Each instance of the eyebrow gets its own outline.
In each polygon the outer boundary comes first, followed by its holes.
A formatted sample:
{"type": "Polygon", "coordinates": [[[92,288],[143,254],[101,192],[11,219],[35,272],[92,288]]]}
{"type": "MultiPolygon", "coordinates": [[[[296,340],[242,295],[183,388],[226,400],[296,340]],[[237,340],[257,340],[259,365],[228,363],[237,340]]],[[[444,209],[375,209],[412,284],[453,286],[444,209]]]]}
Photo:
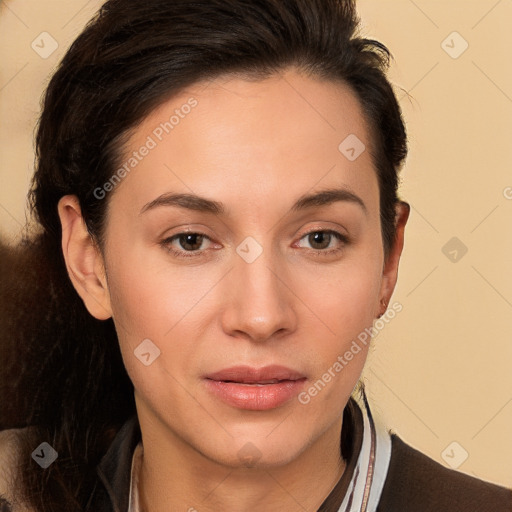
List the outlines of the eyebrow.
{"type": "MultiPolygon", "coordinates": [[[[140,213],[141,214],[161,206],[173,207],[171,206],[217,215],[226,215],[226,209],[223,203],[205,198],[194,194],[182,193],[169,193],[160,196],[143,207],[140,213]]],[[[314,193],[301,196],[292,206],[290,211],[295,212],[303,211],[312,208],[326,206],[338,202],[347,202],[355,204],[361,207],[365,214],[368,212],[365,204],[361,198],[349,190],[344,188],[328,188],[314,193]]]]}

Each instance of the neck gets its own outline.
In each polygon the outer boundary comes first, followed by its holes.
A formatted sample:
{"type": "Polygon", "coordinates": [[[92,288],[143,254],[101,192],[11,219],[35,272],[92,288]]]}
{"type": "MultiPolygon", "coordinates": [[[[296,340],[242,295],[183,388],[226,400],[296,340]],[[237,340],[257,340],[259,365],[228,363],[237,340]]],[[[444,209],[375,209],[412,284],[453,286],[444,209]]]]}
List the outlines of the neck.
{"type": "Polygon", "coordinates": [[[292,512],[316,511],[335,486],[345,470],[345,464],[340,454],[340,435],[342,423],[341,417],[324,434],[292,461],[285,465],[265,467],[229,467],[207,458],[168,430],[155,432],[156,424],[150,422],[141,426],[144,450],[139,481],[139,496],[141,512],[165,512],[172,511],[195,512],[280,512],[284,510],[292,512]],[[154,439],[164,439],[163,443],[156,443],[154,439]]]}

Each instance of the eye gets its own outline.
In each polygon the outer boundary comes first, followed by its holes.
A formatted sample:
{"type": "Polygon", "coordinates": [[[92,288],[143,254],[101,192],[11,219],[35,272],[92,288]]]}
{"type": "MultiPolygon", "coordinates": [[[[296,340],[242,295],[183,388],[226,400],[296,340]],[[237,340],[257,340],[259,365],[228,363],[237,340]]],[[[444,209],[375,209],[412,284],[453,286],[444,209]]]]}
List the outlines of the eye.
{"type": "Polygon", "coordinates": [[[317,229],[304,235],[301,240],[306,239],[311,246],[312,251],[318,255],[328,255],[340,252],[349,242],[348,236],[333,230],[321,230],[317,229]],[[334,245],[330,244],[334,241],[334,245]]]}
{"type": "Polygon", "coordinates": [[[201,233],[191,232],[183,232],[172,236],[162,241],[161,245],[174,255],[178,257],[196,257],[201,256],[204,252],[203,242],[206,240],[212,240],[206,235],[201,233]],[[176,248],[176,246],[182,247],[182,249],[176,248]]]}
{"type": "MultiPolygon", "coordinates": [[[[200,257],[207,251],[203,244],[206,241],[211,241],[210,237],[202,233],[194,232],[182,232],[174,235],[163,240],[160,244],[170,253],[179,258],[183,258],[200,257]]],[[[317,229],[305,234],[300,240],[306,239],[311,245],[311,251],[314,255],[323,256],[334,254],[343,250],[345,246],[349,244],[349,238],[343,234],[333,230],[321,230],[317,229]]]]}

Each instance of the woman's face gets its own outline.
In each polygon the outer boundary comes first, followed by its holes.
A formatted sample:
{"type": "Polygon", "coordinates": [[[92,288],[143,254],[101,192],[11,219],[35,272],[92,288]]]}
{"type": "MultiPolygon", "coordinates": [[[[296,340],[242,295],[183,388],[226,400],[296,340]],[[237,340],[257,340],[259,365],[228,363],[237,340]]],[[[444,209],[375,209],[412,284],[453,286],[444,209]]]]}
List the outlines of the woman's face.
{"type": "Polygon", "coordinates": [[[380,300],[391,296],[397,265],[385,265],[380,225],[378,180],[370,156],[371,142],[357,99],[346,86],[307,78],[290,69],[285,74],[260,81],[225,78],[191,87],[157,109],[137,127],[125,149],[123,160],[109,202],[103,255],[108,287],[108,305],[116,326],[124,362],[135,389],[137,409],[142,428],[156,437],[189,446],[211,460],[232,466],[248,463],[274,465],[291,461],[329,432],[339,433],[343,408],[357,383],[367,355],[368,345],[362,345],[348,362],[345,355],[353,343],[381,311],[380,300]],[[309,200],[325,189],[338,192],[309,200]]]}

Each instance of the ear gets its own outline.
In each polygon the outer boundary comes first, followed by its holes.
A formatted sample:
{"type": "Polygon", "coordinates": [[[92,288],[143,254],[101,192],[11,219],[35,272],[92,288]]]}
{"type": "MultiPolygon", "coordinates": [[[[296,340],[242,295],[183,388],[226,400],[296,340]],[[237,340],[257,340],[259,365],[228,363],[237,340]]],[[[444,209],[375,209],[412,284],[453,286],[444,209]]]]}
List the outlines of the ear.
{"type": "Polygon", "coordinates": [[[79,202],[76,196],[68,195],[61,198],[58,204],[58,211],[62,228],[62,249],[69,276],[75,289],[80,296],[91,315],[100,320],[106,320],[112,316],[110,301],[103,258],[99,249],[89,233],[82,216],[79,202]]]}
{"type": "Polygon", "coordinates": [[[397,205],[395,219],[395,235],[394,242],[385,261],[383,271],[383,276],[380,293],[380,306],[379,317],[383,315],[387,308],[389,303],[397,281],[399,262],[404,244],[404,236],[405,228],[410,212],[410,205],[404,201],[400,201],[397,205]]]}

